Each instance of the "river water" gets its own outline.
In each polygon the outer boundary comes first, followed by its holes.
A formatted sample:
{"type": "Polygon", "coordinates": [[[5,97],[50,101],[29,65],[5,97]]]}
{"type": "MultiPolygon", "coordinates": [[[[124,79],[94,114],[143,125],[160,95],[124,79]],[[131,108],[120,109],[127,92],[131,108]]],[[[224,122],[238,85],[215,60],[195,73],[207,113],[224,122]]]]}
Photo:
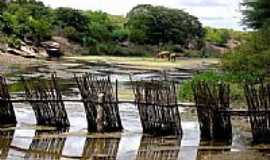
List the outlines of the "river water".
{"type": "MultiPolygon", "coordinates": [[[[253,149],[251,142],[251,133],[244,130],[236,124],[233,129],[233,140],[231,144],[214,142],[209,142],[200,140],[200,133],[195,110],[191,108],[179,108],[182,120],[183,136],[182,138],[172,136],[162,137],[154,137],[143,134],[140,120],[137,108],[132,104],[119,104],[120,114],[124,129],[122,133],[107,133],[101,134],[87,133],[86,117],[82,103],[73,103],[69,102],[65,104],[69,119],[71,124],[70,128],[60,131],[56,131],[52,128],[41,127],[35,125],[36,121],[30,105],[26,103],[18,103],[14,105],[18,123],[16,127],[11,129],[1,129],[0,134],[0,151],[1,159],[100,159],[137,160],[152,159],[161,160],[165,159],[172,160],[195,160],[214,159],[214,155],[229,152],[239,152],[251,150],[260,153],[268,152],[268,146],[263,146],[264,150],[258,149],[253,149]]],[[[13,99],[24,98],[20,81],[20,75],[27,78],[38,77],[48,79],[49,73],[56,72],[61,81],[61,87],[63,91],[63,99],[79,99],[80,97],[77,89],[72,78],[74,73],[78,74],[88,72],[102,74],[110,74],[112,81],[119,80],[119,96],[120,100],[132,100],[133,98],[131,89],[128,83],[131,72],[134,79],[159,79],[164,73],[156,71],[130,70],[113,66],[108,66],[74,63],[38,66],[31,67],[23,71],[18,70],[8,76],[8,80],[13,99]]],[[[176,80],[180,82],[191,77],[193,73],[174,70],[170,70],[167,77],[176,80]]]]}

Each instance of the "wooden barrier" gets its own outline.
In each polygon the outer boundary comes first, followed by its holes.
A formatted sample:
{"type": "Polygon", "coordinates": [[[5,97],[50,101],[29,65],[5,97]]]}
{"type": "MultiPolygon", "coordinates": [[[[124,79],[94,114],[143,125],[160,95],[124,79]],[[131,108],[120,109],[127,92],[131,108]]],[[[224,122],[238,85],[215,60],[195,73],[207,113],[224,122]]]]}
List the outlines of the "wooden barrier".
{"type": "Polygon", "coordinates": [[[155,81],[151,80],[153,81],[148,81],[132,82],[134,92],[135,96],[135,101],[138,107],[139,112],[142,125],[144,134],[145,133],[160,135],[165,135],[176,134],[182,136],[182,131],[180,114],[178,109],[177,102],[176,86],[175,86],[174,82],[162,81],[155,81]]]}
{"type": "Polygon", "coordinates": [[[75,77],[84,105],[85,110],[88,124],[88,131],[93,132],[99,131],[100,132],[110,132],[119,131],[123,130],[119,112],[118,103],[117,104],[118,99],[117,82],[116,83],[115,92],[114,92],[112,83],[109,77],[98,77],[88,74],[86,74],[80,77],[75,77]],[[94,103],[97,102],[99,103],[94,103]]]}
{"type": "Polygon", "coordinates": [[[260,84],[246,83],[244,87],[246,98],[248,106],[248,110],[252,111],[256,111],[259,113],[255,114],[249,114],[251,126],[253,138],[254,143],[270,143],[270,92],[270,84],[265,84],[262,82],[258,83],[260,84]],[[269,112],[264,112],[267,111],[269,112]]]}
{"type": "Polygon", "coordinates": [[[180,148],[181,144],[180,145],[181,139],[176,139],[179,137],[159,137],[143,136],[140,144],[139,151],[138,149],[136,160],[156,159],[157,160],[177,160],[180,152],[180,148]]]}
{"type": "Polygon", "coordinates": [[[83,151],[82,157],[81,159],[85,160],[92,159],[113,160],[117,158],[117,153],[119,148],[120,138],[87,138],[85,144],[83,151]]]}
{"type": "Polygon", "coordinates": [[[23,80],[25,87],[26,98],[28,99],[34,111],[37,122],[38,125],[53,126],[60,128],[64,128],[70,126],[70,125],[65,107],[64,103],[62,100],[62,96],[57,83],[56,76],[55,74],[52,74],[50,82],[40,81],[42,80],[31,81],[25,82],[27,81],[23,80]],[[41,100],[38,102],[32,102],[29,100],[34,99],[41,100]]]}
{"type": "Polygon", "coordinates": [[[230,140],[232,137],[232,128],[231,124],[230,115],[226,114],[220,111],[225,111],[230,109],[230,89],[228,84],[222,83],[214,83],[202,81],[197,82],[193,82],[192,86],[197,109],[198,120],[200,125],[201,134],[201,138],[206,139],[219,139],[230,140]]]}
{"type": "Polygon", "coordinates": [[[7,83],[5,78],[0,76],[0,126],[5,126],[16,125],[16,123],[17,123],[15,114],[13,106],[11,102],[5,100],[10,100],[10,95],[8,89],[7,83]]]}

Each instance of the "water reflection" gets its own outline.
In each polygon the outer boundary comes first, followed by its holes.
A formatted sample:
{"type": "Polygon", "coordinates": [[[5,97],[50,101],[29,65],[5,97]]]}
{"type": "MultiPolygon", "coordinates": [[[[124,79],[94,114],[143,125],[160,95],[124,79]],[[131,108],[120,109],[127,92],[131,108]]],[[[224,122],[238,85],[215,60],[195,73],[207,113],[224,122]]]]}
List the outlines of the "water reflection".
{"type": "Polygon", "coordinates": [[[59,134],[60,133],[67,131],[68,130],[62,130],[60,131],[36,131],[35,136],[33,139],[31,144],[24,158],[29,159],[60,159],[61,157],[64,146],[65,145],[66,137],[60,137],[59,134]],[[57,136],[58,137],[53,137],[53,136],[57,136]]]}
{"type": "Polygon", "coordinates": [[[9,151],[11,143],[12,143],[12,141],[14,134],[14,130],[10,131],[0,131],[0,159],[6,159],[8,156],[9,151]]]}
{"type": "Polygon", "coordinates": [[[231,151],[231,147],[232,143],[231,141],[205,141],[201,140],[197,155],[197,160],[202,160],[207,159],[211,160],[213,158],[211,157],[218,154],[222,154],[222,153],[231,151]]]}
{"type": "Polygon", "coordinates": [[[148,160],[152,159],[157,160],[177,160],[180,152],[181,140],[176,137],[158,137],[146,136],[147,135],[143,136],[141,142],[140,147],[137,154],[136,160],[148,160]]]}
{"type": "Polygon", "coordinates": [[[107,160],[116,159],[117,154],[119,146],[120,138],[87,138],[85,144],[82,156],[82,159],[105,159],[107,160]]]}

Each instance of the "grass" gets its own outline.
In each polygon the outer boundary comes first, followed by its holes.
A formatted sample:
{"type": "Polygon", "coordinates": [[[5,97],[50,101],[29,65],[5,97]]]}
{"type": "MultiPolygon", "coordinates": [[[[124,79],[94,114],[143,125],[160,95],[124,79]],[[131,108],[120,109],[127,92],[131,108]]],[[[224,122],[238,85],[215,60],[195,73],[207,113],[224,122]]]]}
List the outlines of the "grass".
{"type": "Polygon", "coordinates": [[[219,63],[219,60],[215,58],[206,58],[208,59],[202,58],[185,58],[178,60],[175,62],[170,62],[166,59],[161,59],[146,57],[126,57],[106,56],[80,56],[76,57],[66,57],[66,59],[71,60],[77,60],[90,62],[103,63],[113,64],[126,65],[135,66],[136,68],[145,69],[165,69],[180,68],[184,68],[193,69],[198,68],[204,64],[215,65],[219,63]]]}

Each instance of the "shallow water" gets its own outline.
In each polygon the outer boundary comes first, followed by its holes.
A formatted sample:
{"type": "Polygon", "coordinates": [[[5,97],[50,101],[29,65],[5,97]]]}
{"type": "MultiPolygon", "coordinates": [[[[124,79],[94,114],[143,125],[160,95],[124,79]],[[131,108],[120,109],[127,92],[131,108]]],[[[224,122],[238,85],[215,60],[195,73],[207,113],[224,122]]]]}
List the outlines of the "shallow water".
{"type": "MultiPolygon", "coordinates": [[[[56,131],[50,128],[38,127],[35,125],[36,121],[30,105],[25,103],[20,103],[14,104],[16,114],[18,122],[16,128],[6,131],[0,130],[0,159],[97,159],[142,160],[146,159],[148,160],[152,159],[161,160],[165,159],[174,160],[178,159],[185,160],[196,160],[211,159],[211,155],[227,152],[238,152],[247,150],[253,147],[251,144],[251,134],[243,131],[240,128],[234,127],[233,132],[233,140],[231,144],[201,141],[199,127],[194,109],[187,109],[179,108],[182,118],[183,136],[181,139],[173,136],[163,137],[153,137],[143,134],[137,107],[131,104],[120,104],[120,114],[124,129],[121,133],[110,133],[101,134],[87,133],[86,117],[82,103],[65,103],[71,125],[70,128],[60,131],[56,131]]],[[[41,77],[45,79],[49,77],[48,73],[56,71],[61,80],[61,87],[63,91],[63,99],[79,99],[78,89],[74,85],[73,78],[73,72],[79,73],[88,72],[102,74],[110,73],[111,81],[119,80],[119,99],[132,99],[132,96],[127,96],[127,94],[133,95],[128,83],[129,81],[129,73],[133,73],[133,79],[158,79],[162,76],[163,72],[155,72],[131,70],[130,71],[120,68],[99,65],[91,66],[79,64],[58,64],[53,66],[39,66],[30,68],[27,70],[18,72],[14,75],[8,77],[13,98],[23,98],[22,87],[19,80],[19,76],[30,77],[41,77]]],[[[170,71],[169,78],[180,81],[188,77],[192,73],[185,73],[174,71],[170,71]]],[[[264,146],[267,152],[268,146],[264,146]]]]}

